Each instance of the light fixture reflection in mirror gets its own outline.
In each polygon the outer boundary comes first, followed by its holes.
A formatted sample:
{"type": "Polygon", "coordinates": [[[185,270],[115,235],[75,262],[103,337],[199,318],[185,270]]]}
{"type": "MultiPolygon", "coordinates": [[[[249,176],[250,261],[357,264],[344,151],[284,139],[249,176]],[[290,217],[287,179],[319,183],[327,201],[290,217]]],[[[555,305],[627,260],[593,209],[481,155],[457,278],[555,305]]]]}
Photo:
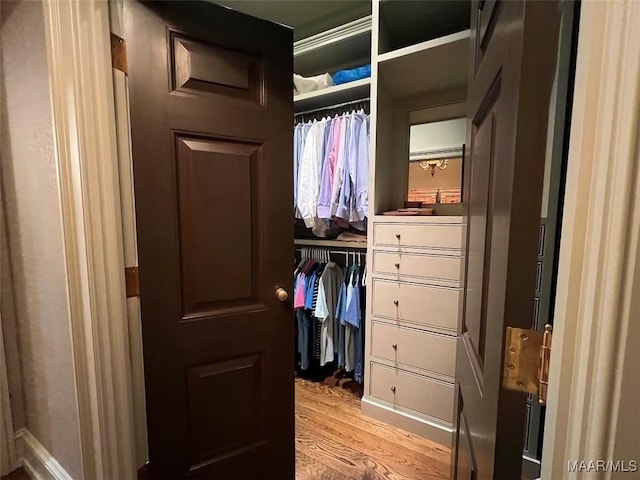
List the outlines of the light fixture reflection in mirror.
{"type": "Polygon", "coordinates": [[[432,177],[435,175],[435,169],[437,168],[443,170],[447,168],[448,164],[448,159],[440,159],[436,160],[423,160],[419,162],[419,166],[424,170],[429,170],[432,177]]]}
{"type": "Polygon", "coordinates": [[[444,203],[461,203],[462,195],[462,160],[464,156],[464,144],[466,137],[466,119],[461,117],[451,119],[410,125],[409,129],[408,176],[408,183],[407,202],[413,204],[421,204],[425,206],[444,203]]]}

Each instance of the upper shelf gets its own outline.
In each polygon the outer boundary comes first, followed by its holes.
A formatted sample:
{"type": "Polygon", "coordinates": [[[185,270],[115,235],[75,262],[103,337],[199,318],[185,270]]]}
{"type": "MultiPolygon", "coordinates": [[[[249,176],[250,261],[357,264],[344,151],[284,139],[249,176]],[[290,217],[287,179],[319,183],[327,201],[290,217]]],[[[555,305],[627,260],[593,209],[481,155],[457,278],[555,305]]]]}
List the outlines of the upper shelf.
{"type": "Polygon", "coordinates": [[[419,43],[423,41],[443,36],[470,28],[471,1],[467,0],[432,0],[426,1],[404,0],[380,0],[380,31],[378,53],[384,53],[419,43]]]}
{"type": "Polygon", "coordinates": [[[390,91],[391,95],[395,97],[407,97],[417,94],[463,86],[467,84],[470,30],[466,30],[383,54],[378,57],[379,72],[390,91]]]}
{"type": "Polygon", "coordinates": [[[352,242],[335,240],[317,239],[295,239],[294,243],[299,246],[322,247],[328,248],[335,247],[345,249],[367,249],[367,241],[354,241],[352,242]]]}
{"type": "Polygon", "coordinates": [[[370,63],[371,51],[371,39],[372,19],[370,15],[362,18],[298,41],[294,42],[294,72],[304,76],[309,76],[324,73],[333,73],[337,70],[370,63]]]}
{"type": "Polygon", "coordinates": [[[298,112],[335,105],[342,103],[370,97],[370,78],[366,78],[359,80],[299,95],[294,96],[294,110],[298,112]]]}

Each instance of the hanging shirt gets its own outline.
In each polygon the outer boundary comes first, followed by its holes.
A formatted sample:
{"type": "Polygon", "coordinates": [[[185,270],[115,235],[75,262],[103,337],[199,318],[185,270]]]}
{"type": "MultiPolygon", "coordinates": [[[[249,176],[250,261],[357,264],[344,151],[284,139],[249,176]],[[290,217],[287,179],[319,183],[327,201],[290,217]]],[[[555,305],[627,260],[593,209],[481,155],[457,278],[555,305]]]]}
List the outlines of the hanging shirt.
{"type": "Polygon", "coordinates": [[[352,113],[348,131],[343,180],[343,184],[340,192],[335,216],[349,222],[358,220],[354,217],[355,206],[354,197],[355,192],[356,174],[358,163],[358,145],[361,126],[364,118],[362,113],[352,113]]]}
{"type": "Polygon", "coordinates": [[[304,274],[300,273],[297,278],[295,283],[294,294],[294,308],[300,308],[304,307],[304,274]]]}
{"type": "Polygon", "coordinates": [[[325,157],[322,174],[317,210],[319,219],[331,219],[331,198],[337,160],[341,137],[341,133],[343,118],[338,116],[331,121],[331,135],[330,146],[327,150],[327,156],[325,157]]]}
{"type": "Polygon", "coordinates": [[[305,142],[300,164],[298,175],[298,195],[297,199],[299,212],[304,221],[307,228],[311,228],[315,225],[317,218],[317,203],[319,191],[320,173],[321,175],[320,167],[322,160],[325,121],[320,121],[313,124],[309,131],[305,142]]]}
{"type": "Polygon", "coordinates": [[[298,171],[300,155],[301,139],[303,126],[299,124],[294,127],[294,154],[293,158],[294,178],[294,218],[297,213],[297,197],[298,175],[298,171]]]}
{"type": "Polygon", "coordinates": [[[360,303],[359,274],[355,271],[353,271],[347,289],[347,305],[345,315],[345,321],[357,328],[359,328],[361,324],[360,314],[361,315],[360,303]]]}
{"type": "Polygon", "coordinates": [[[300,165],[304,148],[306,141],[307,136],[309,131],[313,125],[313,122],[302,124],[299,141],[299,145],[297,163],[297,171],[298,179],[294,185],[294,189],[296,193],[295,216],[296,219],[302,219],[298,206],[297,196],[298,192],[299,182],[299,175],[300,165]]]}
{"type": "Polygon", "coordinates": [[[350,115],[344,115],[340,128],[339,146],[337,156],[331,193],[331,205],[330,210],[331,216],[334,216],[338,207],[340,192],[343,184],[346,153],[348,148],[347,143],[347,137],[350,121],[350,115]]]}
{"type": "Polygon", "coordinates": [[[323,196],[330,196],[330,190],[327,195],[326,190],[331,187],[328,183],[329,178],[333,176],[333,167],[331,163],[331,155],[335,154],[334,143],[335,138],[334,131],[337,128],[334,119],[327,119],[325,126],[325,134],[324,151],[321,164],[321,173],[318,197],[316,209],[318,220],[313,228],[313,234],[318,237],[326,237],[326,233],[329,227],[329,223],[327,220],[331,218],[323,215],[324,211],[321,209],[321,205],[323,196]]]}
{"type": "Polygon", "coordinates": [[[333,262],[329,262],[326,266],[321,278],[318,295],[318,300],[316,305],[315,316],[322,322],[321,339],[321,344],[320,365],[323,366],[327,363],[335,360],[334,354],[337,349],[337,328],[336,307],[338,302],[339,290],[342,283],[343,274],[341,268],[333,262]]]}
{"type": "MultiPolygon", "coordinates": [[[[344,281],[340,281],[340,288],[336,310],[336,317],[338,321],[338,349],[337,347],[338,365],[341,369],[345,364],[345,325],[344,318],[346,311],[346,285],[344,281]]],[[[346,277],[348,270],[344,272],[346,277]]]]}
{"type": "Polygon", "coordinates": [[[364,222],[368,215],[368,199],[369,177],[369,162],[370,140],[370,116],[368,114],[362,123],[358,141],[358,155],[355,198],[355,204],[357,215],[357,219],[364,222]]]}

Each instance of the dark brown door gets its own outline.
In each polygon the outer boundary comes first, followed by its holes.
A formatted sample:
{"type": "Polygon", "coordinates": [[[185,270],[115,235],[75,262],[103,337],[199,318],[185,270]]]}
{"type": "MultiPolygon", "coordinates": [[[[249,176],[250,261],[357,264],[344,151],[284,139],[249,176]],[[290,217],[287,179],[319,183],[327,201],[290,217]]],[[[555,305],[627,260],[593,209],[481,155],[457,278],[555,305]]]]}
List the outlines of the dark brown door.
{"type": "Polygon", "coordinates": [[[456,365],[456,419],[452,465],[452,478],[460,480],[479,479],[516,480],[520,478],[524,434],[526,394],[502,389],[502,364],[505,327],[530,328],[532,323],[538,239],[550,94],[554,75],[559,14],[557,3],[542,1],[474,1],[472,5],[471,30],[471,58],[468,99],[468,145],[464,184],[466,216],[465,229],[466,254],[463,269],[464,289],[456,365]]]}
{"type": "Polygon", "coordinates": [[[293,235],[290,216],[292,197],[292,30],[204,2],[126,2],[125,16],[139,260],[150,468],[153,478],[294,478],[294,385],[293,380],[294,336],[291,303],[277,300],[276,289],[292,290],[293,235]]]}

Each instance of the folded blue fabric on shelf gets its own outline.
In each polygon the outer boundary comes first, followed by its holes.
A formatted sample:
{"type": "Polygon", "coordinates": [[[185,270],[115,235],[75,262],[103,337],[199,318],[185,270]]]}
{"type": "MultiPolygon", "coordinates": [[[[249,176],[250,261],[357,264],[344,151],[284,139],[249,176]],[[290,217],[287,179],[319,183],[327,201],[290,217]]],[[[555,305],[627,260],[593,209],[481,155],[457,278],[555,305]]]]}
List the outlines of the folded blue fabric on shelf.
{"type": "Polygon", "coordinates": [[[337,72],[333,76],[333,81],[335,85],[338,85],[370,77],[371,75],[371,64],[367,64],[363,66],[345,70],[341,70],[337,72]]]}

